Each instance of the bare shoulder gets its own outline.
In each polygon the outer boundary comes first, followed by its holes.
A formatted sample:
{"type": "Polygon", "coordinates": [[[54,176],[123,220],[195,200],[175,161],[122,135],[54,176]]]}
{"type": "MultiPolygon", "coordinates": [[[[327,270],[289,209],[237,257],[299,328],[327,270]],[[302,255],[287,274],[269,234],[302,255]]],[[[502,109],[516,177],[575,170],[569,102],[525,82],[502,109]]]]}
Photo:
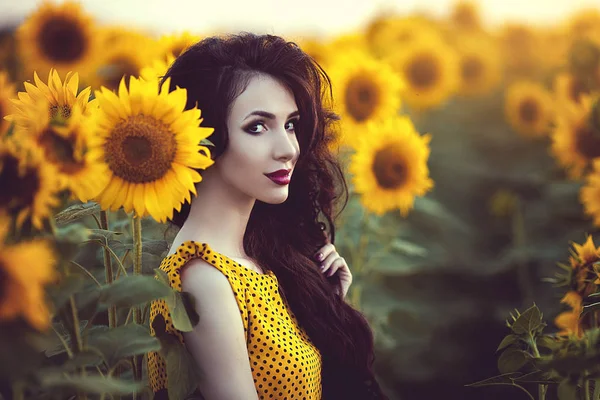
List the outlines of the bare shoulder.
{"type": "Polygon", "coordinates": [[[195,295],[205,296],[208,294],[219,294],[223,295],[232,291],[231,287],[226,276],[218,269],[202,259],[196,258],[186,263],[181,272],[182,290],[189,292],[195,295]]]}

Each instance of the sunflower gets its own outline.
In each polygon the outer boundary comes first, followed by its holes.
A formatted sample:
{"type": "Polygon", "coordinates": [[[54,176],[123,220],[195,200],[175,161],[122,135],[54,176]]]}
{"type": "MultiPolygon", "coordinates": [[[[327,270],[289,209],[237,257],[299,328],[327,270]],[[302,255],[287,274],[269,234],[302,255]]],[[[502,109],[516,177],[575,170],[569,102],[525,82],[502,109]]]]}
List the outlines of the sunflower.
{"type": "Polygon", "coordinates": [[[553,105],[551,94],[541,85],[535,82],[527,81],[517,81],[510,85],[506,91],[504,100],[505,106],[505,115],[512,128],[517,132],[530,137],[538,137],[548,134],[553,115],[553,105]]]}
{"type": "Polygon", "coordinates": [[[147,40],[141,42],[126,37],[117,41],[108,49],[97,67],[96,71],[91,77],[91,85],[96,89],[103,87],[116,91],[122,78],[127,78],[131,76],[138,77],[142,69],[158,56],[152,43],[147,40]]]}
{"type": "Polygon", "coordinates": [[[330,66],[329,71],[332,83],[335,109],[341,117],[343,133],[339,144],[354,144],[356,137],[364,135],[362,130],[367,122],[393,116],[399,112],[401,103],[400,93],[403,88],[402,81],[387,64],[372,58],[368,54],[356,51],[337,58],[335,64],[330,66]]]}
{"type": "Polygon", "coordinates": [[[157,43],[158,52],[159,56],[165,56],[172,55],[176,57],[180,55],[191,46],[200,41],[201,37],[198,35],[194,35],[186,31],[180,34],[166,35],[160,37],[157,43]]]}
{"type": "Polygon", "coordinates": [[[50,244],[46,240],[36,239],[11,245],[4,244],[11,222],[7,216],[0,214],[0,282],[2,286],[0,290],[0,321],[10,321],[21,316],[30,326],[40,331],[46,330],[50,324],[50,314],[45,302],[44,285],[53,281],[56,275],[54,270],[55,258],[50,244]]]}
{"type": "Polygon", "coordinates": [[[166,58],[158,58],[154,60],[148,65],[142,68],[140,75],[143,79],[147,81],[156,80],[160,80],[166,73],[171,64],[175,61],[175,57],[171,54],[167,54],[166,58]]]}
{"type": "Polygon", "coordinates": [[[356,192],[361,194],[361,201],[365,208],[379,215],[396,208],[400,210],[401,215],[406,216],[413,206],[415,196],[422,196],[433,187],[433,182],[429,177],[427,162],[430,151],[429,147],[430,135],[419,135],[408,117],[395,116],[382,121],[370,122],[366,125],[364,134],[357,138],[359,144],[356,151],[351,158],[350,171],[353,175],[353,182],[356,192]]]}
{"type": "Polygon", "coordinates": [[[35,85],[28,82],[24,82],[25,92],[18,92],[18,99],[13,100],[15,111],[13,115],[8,116],[8,120],[13,121],[24,130],[31,125],[31,120],[37,120],[44,125],[47,121],[40,121],[40,111],[39,107],[41,103],[47,104],[49,113],[44,113],[41,115],[47,115],[49,119],[64,121],[68,120],[72,113],[72,108],[78,106],[84,114],[89,114],[89,110],[95,105],[90,100],[91,88],[87,87],[79,92],[79,77],[77,73],[68,72],[63,83],[57,70],[51,69],[48,76],[48,84],[46,85],[38,76],[34,71],[34,81],[35,85]]]}
{"type": "Polygon", "coordinates": [[[330,54],[330,49],[326,43],[322,40],[318,38],[314,37],[300,37],[295,40],[299,47],[314,60],[321,66],[326,66],[332,58],[332,54],[330,54]]]}
{"type": "Polygon", "coordinates": [[[556,117],[556,124],[551,134],[552,143],[551,148],[552,153],[555,157],[561,166],[567,168],[570,177],[576,179],[580,178],[596,158],[600,157],[600,132],[590,122],[590,115],[592,108],[592,98],[589,96],[582,95],[579,103],[570,102],[566,102],[562,104],[556,117]]]}
{"type": "Polygon", "coordinates": [[[148,82],[131,76],[128,89],[123,78],[120,84],[117,95],[105,88],[95,92],[100,106],[95,117],[96,134],[101,138],[103,158],[108,165],[109,184],[97,199],[104,209],[110,208],[115,210],[122,206],[128,212],[134,210],[138,216],[142,217],[148,214],[158,221],[163,222],[172,217],[174,207],[179,210],[184,200],[190,202],[190,192],[196,193],[194,183],[201,181],[202,177],[195,169],[205,169],[213,164],[208,148],[200,145],[201,140],[206,138],[213,132],[213,128],[199,127],[201,111],[197,109],[184,111],[187,94],[185,89],[178,88],[169,93],[170,79],[166,79],[159,91],[155,81],[148,82]]]}
{"type": "Polygon", "coordinates": [[[414,41],[407,45],[405,49],[399,51],[388,60],[407,84],[407,88],[403,93],[407,103],[416,109],[427,109],[441,105],[457,90],[459,82],[459,59],[455,51],[439,39],[430,38],[426,40],[414,41]]]}
{"type": "Polygon", "coordinates": [[[379,58],[386,59],[400,52],[407,46],[413,42],[431,38],[439,38],[439,34],[435,26],[422,18],[414,16],[404,17],[397,17],[382,16],[373,20],[367,28],[365,37],[372,53],[379,58]]]}
{"type": "Polygon", "coordinates": [[[456,27],[462,30],[472,31],[481,29],[481,19],[479,7],[473,1],[461,0],[455,3],[451,11],[450,18],[451,23],[456,27]]]}
{"type": "Polygon", "coordinates": [[[18,148],[12,141],[2,141],[0,145],[0,194],[0,212],[6,212],[16,216],[16,222],[18,227],[22,226],[26,219],[30,219],[35,228],[42,229],[44,221],[50,216],[53,209],[60,204],[57,196],[58,184],[56,176],[56,171],[52,166],[45,163],[41,152],[33,146],[22,147],[18,148]]]}
{"type": "Polygon", "coordinates": [[[580,339],[583,335],[583,328],[580,320],[580,316],[583,310],[582,301],[582,297],[576,292],[569,290],[561,300],[561,302],[571,307],[571,310],[560,314],[555,318],[555,325],[561,329],[558,333],[559,335],[572,336],[572,335],[580,339]]]}
{"type": "Polygon", "coordinates": [[[500,56],[494,42],[478,35],[464,35],[457,41],[456,46],[458,50],[459,62],[459,93],[466,96],[480,96],[488,93],[496,87],[502,78],[502,70],[500,56]]]}
{"type": "Polygon", "coordinates": [[[28,139],[33,141],[42,150],[45,159],[56,168],[60,189],[68,189],[80,201],[85,202],[95,197],[104,189],[108,182],[107,170],[108,168],[101,158],[102,154],[101,140],[93,132],[89,119],[84,119],[79,108],[76,104],[72,109],[72,115],[66,123],[49,122],[45,124],[38,124],[29,131],[28,139]]]}
{"type": "Polygon", "coordinates": [[[67,1],[61,4],[45,1],[19,28],[17,32],[18,44],[23,63],[30,71],[37,70],[45,74],[52,68],[56,68],[61,74],[70,71],[86,72],[94,63],[96,55],[100,53],[100,44],[93,19],[83,12],[81,7],[77,2],[67,1]]]}
{"type": "Polygon", "coordinates": [[[10,121],[5,120],[5,116],[12,114],[14,111],[14,106],[10,100],[15,96],[15,86],[10,81],[8,75],[5,71],[0,71],[0,138],[2,138],[8,131],[11,124],[10,121]]]}

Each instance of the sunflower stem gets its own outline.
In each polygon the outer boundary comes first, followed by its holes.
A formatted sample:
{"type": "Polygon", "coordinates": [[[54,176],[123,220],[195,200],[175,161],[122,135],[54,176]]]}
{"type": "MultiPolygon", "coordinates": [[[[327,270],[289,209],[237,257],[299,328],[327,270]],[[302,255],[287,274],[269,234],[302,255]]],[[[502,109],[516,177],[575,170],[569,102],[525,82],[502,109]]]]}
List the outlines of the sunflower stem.
{"type": "MultiPolygon", "coordinates": [[[[111,256],[107,248],[108,244],[106,242],[107,246],[103,246],[103,254],[105,270],[105,279],[107,284],[112,284],[113,282],[114,275],[111,256]]],[[[117,326],[116,310],[116,306],[112,305],[108,309],[108,319],[109,327],[113,328],[117,326]]],[[[107,213],[104,209],[100,213],[100,219],[101,229],[108,231],[109,227],[107,213]]]]}
{"type": "MultiPolygon", "coordinates": [[[[133,270],[134,275],[142,275],[142,234],[141,217],[134,213],[132,226],[133,234],[133,245],[134,249],[133,270]]],[[[133,356],[133,369],[134,379],[137,381],[141,380],[142,374],[142,357],[138,356],[133,356]]],[[[133,319],[136,324],[142,324],[141,311],[140,305],[133,308],[133,319]]],[[[137,393],[133,392],[133,400],[137,399],[137,393]]]]}
{"type": "MultiPolygon", "coordinates": [[[[69,299],[71,311],[72,325],[72,336],[74,339],[75,343],[73,347],[73,354],[83,352],[83,342],[80,330],[80,325],[79,318],[74,295],[70,295],[69,299]]],[[[77,397],[80,400],[87,400],[87,395],[83,392],[78,390],[77,397]]],[[[86,376],[86,371],[84,366],[79,369],[81,376],[86,376]]]]}

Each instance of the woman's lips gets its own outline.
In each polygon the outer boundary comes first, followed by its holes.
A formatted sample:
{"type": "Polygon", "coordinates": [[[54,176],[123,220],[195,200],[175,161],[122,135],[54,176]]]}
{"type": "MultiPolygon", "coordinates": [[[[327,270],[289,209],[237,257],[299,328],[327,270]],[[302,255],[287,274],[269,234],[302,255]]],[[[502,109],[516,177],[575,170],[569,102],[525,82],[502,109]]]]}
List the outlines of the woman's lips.
{"type": "Polygon", "coordinates": [[[284,172],[277,171],[277,173],[275,173],[268,175],[264,175],[268,178],[277,184],[282,186],[287,185],[290,183],[290,171],[284,172]]]}

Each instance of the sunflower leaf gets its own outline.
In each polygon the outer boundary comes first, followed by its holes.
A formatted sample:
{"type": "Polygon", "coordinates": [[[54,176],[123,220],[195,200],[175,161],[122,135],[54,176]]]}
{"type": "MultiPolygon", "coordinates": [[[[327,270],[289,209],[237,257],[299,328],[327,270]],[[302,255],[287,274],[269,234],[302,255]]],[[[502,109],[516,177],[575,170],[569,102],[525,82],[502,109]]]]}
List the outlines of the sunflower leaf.
{"type": "Polygon", "coordinates": [[[136,306],[147,302],[153,300],[169,296],[171,294],[171,290],[163,284],[150,276],[138,275],[130,275],[121,278],[111,284],[102,286],[99,301],[103,304],[127,307],[136,306]]]}
{"type": "Polygon", "coordinates": [[[519,338],[518,336],[513,334],[509,334],[502,340],[498,347],[496,351],[499,351],[517,342],[519,338]]]}
{"type": "Polygon", "coordinates": [[[40,377],[40,382],[44,388],[73,388],[88,393],[105,394],[117,394],[126,395],[141,390],[143,385],[140,383],[95,375],[82,376],[78,375],[65,375],[62,370],[50,371],[45,370],[40,377]]]}
{"type": "Polygon", "coordinates": [[[132,356],[146,353],[152,351],[158,351],[160,348],[160,342],[156,337],[151,336],[147,327],[132,323],[114,328],[110,328],[106,326],[96,326],[90,330],[88,338],[88,347],[95,349],[101,354],[109,365],[114,365],[120,360],[132,356]]]}
{"type": "Polygon", "coordinates": [[[60,227],[100,211],[100,205],[95,202],[89,202],[82,204],[75,204],[56,214],[55,217],[56,225],[60,227]]]}
{"type": "Polygon", "coordinates": [[[530,361],[531,357],[528,353],[522,350],[517,349],[513,348],[508,348],[501,354],[498,360],[498,368],[501,373],[517,372],[530,361]]]}
{"type": "Polygon", "coordinates": [[[531,333],[537,330],[542,324],[542,315],[538,307],[534,303],[534,305],[519,315],[515,321],[511,326],[513,333],[520,335],[531,333]]]}

